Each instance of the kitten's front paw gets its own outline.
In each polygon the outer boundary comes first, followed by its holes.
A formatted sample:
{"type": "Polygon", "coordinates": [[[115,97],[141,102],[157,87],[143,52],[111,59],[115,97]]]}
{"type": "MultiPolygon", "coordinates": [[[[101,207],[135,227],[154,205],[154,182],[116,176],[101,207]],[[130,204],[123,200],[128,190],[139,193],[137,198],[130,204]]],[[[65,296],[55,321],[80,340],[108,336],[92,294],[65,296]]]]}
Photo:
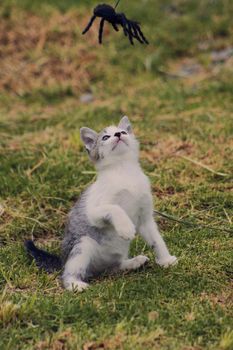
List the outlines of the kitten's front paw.
{"type": "Polygon", "coordinates": [[[156,259],[156,263],[160,266],[166,268],[170,266],[176,265],[178,263],[178,259],[174,256],[169,256],[163,259],[156,259]]]}
{"type": "Polygon", "coordinates": [[[134,224],[129,220],[121,221],[118,228],[117,227],[117,232],[119,236],[126,240],[132,240],[135,236],[136,232],[134,224]]]}
{"type": "Polygon", "coordinates": [[[140,256],[136,256],[134,259],[135,267],[133,268],[138,268],[146,264],[149,260],[149,258],[148,257],[143,255],[138,255],[140,256]]]}
{"type": "Polygon", "coordinates": [[[63,284],[65,288],[66,289],[70,291],[77,292],[81,292],[87,288],[88,288],[89,284],[82,281],[72,276],[69,276],[69,277],[64,280],[63,279],[63,284]]]}

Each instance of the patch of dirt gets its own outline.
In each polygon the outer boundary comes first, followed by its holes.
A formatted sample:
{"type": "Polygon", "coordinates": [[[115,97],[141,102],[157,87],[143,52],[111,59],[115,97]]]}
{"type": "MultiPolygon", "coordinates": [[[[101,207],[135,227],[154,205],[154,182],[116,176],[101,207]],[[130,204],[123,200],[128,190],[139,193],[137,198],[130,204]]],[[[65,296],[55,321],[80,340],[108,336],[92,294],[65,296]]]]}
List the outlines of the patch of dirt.
{"type": "Polygon", "coordinates": [[[36,350],[65,350],[69,348],[69,345],[68,345],[73,337],[73,334],[70,328],[68,328],[68,329],[62,332],[55,333],[52,338],[53,339],[50,339],[38,342],[35,347],[36,350]]]}
{"type": "Polygon", "coordinates": [[[161,349],[160,343],[164,336],[164,332],[160,327],[151,332],[145,335],[131,334],[133,335],[127,335],[124,331],[118,332],[112,337],[104,340],[100,342],[88,342],[83,345],[83,350],[111,350],[116,349],[123,350],[127,346],[128,342],[132,346],[142,349],[161,349]]]}
{"type": "Polygon", "coordinates": [[[185,141],[178,140],[173,137],[170,137],[163,140],[159,140],[157,144],[153,146],[146,150],[142,150],[141,153],[142,158],[146,159],[150,162],[154,164],[155,161],[159,161],[159,160],[168,158],[175,155],[188,155],[192,154],[195,148],[193,144],[189,142],[185,141]]]}
{"type": "Polygon", "coordinates": [[[213,63],[219,63],[224,62],[231,58],[233,55],[233,47],[229,47],[219,50],[212,51],[211,55],[211,59],[213,63]]]}
{"type": "Polygon", "coordinates": [[[94,342],[89,342],[85,344],[84,343],[83,350],[94,350],[107,349],[106,346],[107,345],[103,342],[98,343],[94,342]]]}
{"type": "Polygon", "coordinates": [[[175,188],[173,186],[163,187],[165,188],[160,188],[156,186],[153,186],[153,194],[155,194],[155,196],[161,199],[167,196],[171,196],[175,194],[176,194],[175,188]]]}
{"type": "Polygon", "coordinates": [[[197,59],[187,57],[177,60],[173,60],[169,62],[168,67],[166,71],[161,71],[161,73],[172,79],[182,79],[188,85],[192,86],[201,82],[207,79],[218,75],[223,67],[227,69],[232,71],[233,55],[233,51],[232,47],[228,47],[218,51],[213,51],[208,54],[207,59],[209,62],[208,66],[200,64],[197,59]]]}
{"type": "Polygon", "coordinates": [[[210,72],[206,69],[194,59],[186,57],[178,60],[172,60],[168,65],[168,67],[166,71],[162,71],[161,73],[165,75],[169,78],[176,79],[184,79],[185,83],[192,85],[201,81],[209,77],[210,76],[210,72]]]}
{"type": "Polygon", "coordinates": [[[219,294],[210,294],[204,293],[206,292],[201,293],[200,299],[203,300],[208,300],[214,308],[217,305],[222,307],[223,308],[232,308],[233,306],[233,295],[232,286],[229,287],[231,288],[219,294]]]}
{"type": "MultiPolygon", "coordinates": [[[[8,141],[8,146],[7,146],[9,151],[15,151],[20,150],[25,147],[25,148],[33,150],[39,150],[38,146],[42,146],[50,142],[54,142],[59,140],[60,144],[64,146],[67,142],[69,136],[64,133],[65,132],[60,129],[62,128],[57,127],[49,128],[49,127],[44,130],[41,130],[37,132],[30,132],[26,133],[22,136],[15,136],[13,140],[8,141]]],[[[5,146],[2,150],[3,153],[6,149],[5,146]]],[[[1,152],[1,147],[0,149],[0,154],[1,152]]]]}
{"type": "Polygon", "coordinates": [[[0,89],[20,95],[30,93],[32,89],[37,89],[56,88],[60,90],[70,89],[73,94],[81,91],[87,86],[92,77],[90,66],[96,59],[96,54],[92,47],[97,46],[95,29],[91,29],[87,40],[81,40],[81,30],[85,25],[89,17],[81,16],[78,12],[73,10],[65,13],[53,12],[49,19],[33,14],[14,9],[11,13],[9,18],[1,18],[0,25],[0,89]]]}

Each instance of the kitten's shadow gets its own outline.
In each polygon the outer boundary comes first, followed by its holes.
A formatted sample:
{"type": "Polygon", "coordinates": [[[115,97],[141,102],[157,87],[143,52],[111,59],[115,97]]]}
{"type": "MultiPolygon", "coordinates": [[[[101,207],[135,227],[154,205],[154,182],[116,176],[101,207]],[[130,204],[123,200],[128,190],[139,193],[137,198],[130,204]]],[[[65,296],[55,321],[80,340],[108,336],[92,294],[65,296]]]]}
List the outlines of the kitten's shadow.
{"type": "Polygon", "coordinates": [[[119,270],[111,271],[105,271],[98,276],[96,276],[90,279],[88,282],[95,283],[102,282],[108,280],[117,280],[123,277],[128,276],[136,276],[144,274],[145,270],[148,272],[153,270],[153,266],[150,265],[148,260],[145,264],[136,269],[132,270],[122,271],[118,269],[119,270]]]}

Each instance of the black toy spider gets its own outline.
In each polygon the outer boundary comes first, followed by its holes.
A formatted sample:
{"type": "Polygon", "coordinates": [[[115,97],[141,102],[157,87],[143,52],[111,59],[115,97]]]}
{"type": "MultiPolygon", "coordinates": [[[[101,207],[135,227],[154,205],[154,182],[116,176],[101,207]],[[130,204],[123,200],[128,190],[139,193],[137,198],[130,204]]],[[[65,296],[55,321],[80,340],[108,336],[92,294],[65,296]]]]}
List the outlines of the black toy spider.
{"type": "Polygon", "coordinates": [[[120,31],[119,30],[117,25],[121,25],[123,29],[125,36],[128,36],[130,43],[134,45],[133,39],[137,40],[142,44],[149,44],[149,43],[142,32],[139,23],[135,21],[128,20],[124,14],[125,13],[116,13],[114,8],[112,6],[105,4],[100,4],[94,8],[93,15],[85,29],[83,30],[82,34],[85,34],[89,30],[97,16],[101,18],[99,30],[99,43],[102,44],[102,39],[104,24],[105,21],[108,21],[116,31],[120,31]]]}

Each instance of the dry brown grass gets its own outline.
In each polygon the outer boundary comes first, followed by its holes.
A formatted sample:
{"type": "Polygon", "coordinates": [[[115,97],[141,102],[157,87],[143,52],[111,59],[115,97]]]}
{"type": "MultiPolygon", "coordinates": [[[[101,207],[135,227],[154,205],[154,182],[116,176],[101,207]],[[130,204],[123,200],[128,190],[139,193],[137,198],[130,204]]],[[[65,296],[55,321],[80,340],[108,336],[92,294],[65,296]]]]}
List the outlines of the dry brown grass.
{"type": "Polygon", "coordinates": [[[9,18],[1,18],[0,27],[0,55],[1,59],[0,68],[0,89],[20,95],[27,93],[34,89],[56,88],[65,89],[70,88],[73,94],[82,91],[88,84],[92,77],[90,66],[96,59],[96,55],[92,49],[90,54],[90,46],[96,46],[97,44],[92,31],[90,33],[88,42],[81,40],[80,26],[82,27],[87,20],[86,16],[82,16],[76,11],[72,10],[63,14],[56,11],[52,12],[51,17],[37,15],[17,9],[12,11],[9,18]]]}

